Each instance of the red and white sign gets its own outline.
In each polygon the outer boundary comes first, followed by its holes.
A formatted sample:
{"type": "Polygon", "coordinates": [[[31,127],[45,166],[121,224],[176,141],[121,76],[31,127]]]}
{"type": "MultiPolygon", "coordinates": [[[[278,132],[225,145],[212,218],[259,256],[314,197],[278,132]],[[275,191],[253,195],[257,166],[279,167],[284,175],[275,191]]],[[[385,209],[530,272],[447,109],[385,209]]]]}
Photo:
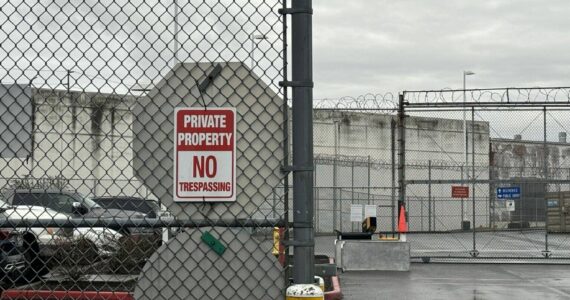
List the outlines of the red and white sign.
{"type": "Polygon", "coordinates": [[[452,198],[468,198],[469,196],[469,187],[467,186],[452,186],[452,198]]]}
{"type": "Polygon", "coordinates": [[[174,139],[175,143],[174,150],[174,201],[181,202],[223,202],[236,200],[236,157],[235,153],[236,117],[235,108],[176,108],[174,116],[174,139]]]}

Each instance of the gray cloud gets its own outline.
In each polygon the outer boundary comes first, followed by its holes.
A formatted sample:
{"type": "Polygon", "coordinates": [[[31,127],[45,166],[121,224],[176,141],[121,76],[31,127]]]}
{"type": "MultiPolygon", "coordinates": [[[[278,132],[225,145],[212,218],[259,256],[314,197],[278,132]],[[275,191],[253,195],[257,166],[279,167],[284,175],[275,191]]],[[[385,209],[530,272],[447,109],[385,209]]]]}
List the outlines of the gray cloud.
{"type": "Polygon", "coordinates": [[[550,86],[569,85],[570,69],[570,37],[566,31],[570,26],[570,2],[561,0],[548,2],[536,0],[510,1],[447,1],[425,0],[419,1],[315,0],[314,29],[314,57],[315,97],[320,98],[350,95],[356,96],[369,92],[379,93],[421,89],[461,88],[463,69],[475,70],[476,75],[469,78],[468,86],[474,88],[510,86],[550,86]]]}

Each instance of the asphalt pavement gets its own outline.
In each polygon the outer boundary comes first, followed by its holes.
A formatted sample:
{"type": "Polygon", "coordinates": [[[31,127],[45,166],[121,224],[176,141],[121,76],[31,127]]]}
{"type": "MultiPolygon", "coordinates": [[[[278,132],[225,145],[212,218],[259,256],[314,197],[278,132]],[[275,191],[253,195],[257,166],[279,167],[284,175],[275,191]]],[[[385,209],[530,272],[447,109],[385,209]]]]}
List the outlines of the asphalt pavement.
{"type": "Polygon", "coordinates": [[[489,300],[500,299],[570,299],[570,267],[565,265],[542,265],[534,264],[530,265],[512,264],[431,264],[412,264],[410,272],[397,272],[379,271],[357,272],[353,271],[342,273],[340,278],[343,295],[345,300],[356,299],[360,300],[367,299],[483,299],[489,300]]]}
{"type": "MultiPolygon", "coordinates": [[[[502,258],[506,262],[543,259],[543,251],[546,250],[545,231],[514,231],[476,232],[475,237],[475,247],[481,259],[502,258]]],[[[410,243],[411,257],[431,257],[435,259],[450,261],[454,259],[470,259],[473,248],[473,232],[425,233],[408,234],[407,239],[410,243]]],[[[551,257],[551,262],[562,263],[560,262],[570,263],[570,234],[548,234],[548,247],[551,257]]],[[[315,241],[315,253],[324,254],[334,257],[334,236],[316,236],[315,241]]]]}

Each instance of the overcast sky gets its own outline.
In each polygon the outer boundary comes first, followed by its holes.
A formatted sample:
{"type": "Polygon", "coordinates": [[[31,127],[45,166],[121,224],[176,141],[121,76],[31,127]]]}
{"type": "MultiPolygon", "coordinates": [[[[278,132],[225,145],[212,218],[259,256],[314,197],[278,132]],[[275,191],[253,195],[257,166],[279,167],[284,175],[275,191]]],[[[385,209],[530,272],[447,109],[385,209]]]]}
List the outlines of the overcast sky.
{"type": "Polygon", "coordinates": [[[455,88],[462,88],[462,70],[472,70],[477,74],[468,78],[467,87],[475,88],[515,86],[570,86],[570,1],[564,0],[471,1],[433,0],[398,1],[390,0],[314,0],[314,62],[315,98],[335,98],[345,96],[356,96],[368,93],[396,93],[403,90],[455,88]]]}
{"type": "MultiPolygon", "coordinates": [[[[537,86],[569,86],[570,80],[570,0],[487,0],[483,1],[449,0],[313,0],[314,74],[316,99],[389,93],[396,94],[403,90],[461,88],[463,70],[472,70],[477,74],[468,78],[468,88],[537,86]]],[[[118,84],[131,85],[135,82],[156,81],[170,68],[173,61],[174,0],[85,0],[74,4],[61,0],[0,0],[1,45],[0,50],[0,77],[2,81],[19,80],[25,82],[36,76],[35,84],[61,85],[66,79],[66,70],[73,70],[71,85],[76,88],[109,86],[111,90],[118,84]],[[30,70],[22,76],[13,68],[30,70]],[[49,69],[38,74],[37,69],[49,69]]],[[[247,65],[254,56],[257,66],[254,70],[277,88],[281,66],[281,42],[279,38],[281,26],[277,12],[279,1],[247,0],[179,0],[179,59],[187,61],[221,60],[244,61],[247,65]],[[250,33],[265,34],[269,38],[257,42],[252,52],[250,33]]]]}

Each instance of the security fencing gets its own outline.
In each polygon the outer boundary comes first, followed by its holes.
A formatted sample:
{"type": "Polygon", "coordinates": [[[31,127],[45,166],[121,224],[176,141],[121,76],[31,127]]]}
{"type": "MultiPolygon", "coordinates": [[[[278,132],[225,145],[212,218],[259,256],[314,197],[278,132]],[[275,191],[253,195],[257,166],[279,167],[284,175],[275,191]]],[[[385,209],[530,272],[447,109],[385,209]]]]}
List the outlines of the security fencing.
{"type": "MultiPolygon", "coordinates": [[[[287,171],[289,156],[287,74],[287,1],[205,1],[201,0],[175,1],[111,0],[78,2],[47,1],[4,1],[0,6],[0,184],[1,191],[0,274],[4,299],[49,299],[65,297],[117,299],[280,299],[289,280],[286,269],[272,252],[273,241],[252,233],[288,226],[289,192],[273,198],[276,186],[289,190],[287,171]]],[[[299,27],[293,36],[306,28],[299,27]]]]}
{"type": "Polygon", "coordinates": [[[322,99],[314,113],[315,147],[315,188],[317,233],[325,235],[340,231],[360,231],[360,222],[350,221],[351,205],[377,205],[378,231],[389,235],[398,229],[391,225],[397,223],[399,212],[391,209],[401,203],[405,205],[413,257],[427,259],[500,261],[505,262],[551,258],[558,263],[570,258],[570,245],[567,238],[570,219],[566,217],[570,193],[568,156],[570,145],[566,139],[569,126],[565,117],[569,88],[519,88],[476,90],[417,91],[402,93],[397,111],[390,95],[370,94],[357,97],[344,97],[336,100],[322,99]]]}
{"type": "MultiPolygon", "coordinates": [[[[549,259],[568,260],[570,247],[566,237],[564,209],[568,179],[566,155],[567,145],[565,138],[568,126],[564,113],[568,111],[567,102],[569,88],[508,88],[496,89],[426,91],[405,92],[400,96],[399,119],[399,188],[399,199],[409,210],[435,195],[441,200],[431,202],[444,208],[427,229],[435,231],[427,234],[411,234],[410,239],[415,257],[427,259],[489,259],[503,261],[517,261],[521,259],[549,259]],[[438,172],[425,171],[419,172],[408,168],[409,160],[446,160],[449,167],[438,172]],[[444,133],[437,129],[442,125],[446,128],[444,133]]],[[[415,221],[415,230],[423,232],[421,222],[415,221]]],[[[427,205],[430,215],[439,210],[427,205]]],[[[414,225],[412,214],[409,218],[411,232],[414,225]]]]}

